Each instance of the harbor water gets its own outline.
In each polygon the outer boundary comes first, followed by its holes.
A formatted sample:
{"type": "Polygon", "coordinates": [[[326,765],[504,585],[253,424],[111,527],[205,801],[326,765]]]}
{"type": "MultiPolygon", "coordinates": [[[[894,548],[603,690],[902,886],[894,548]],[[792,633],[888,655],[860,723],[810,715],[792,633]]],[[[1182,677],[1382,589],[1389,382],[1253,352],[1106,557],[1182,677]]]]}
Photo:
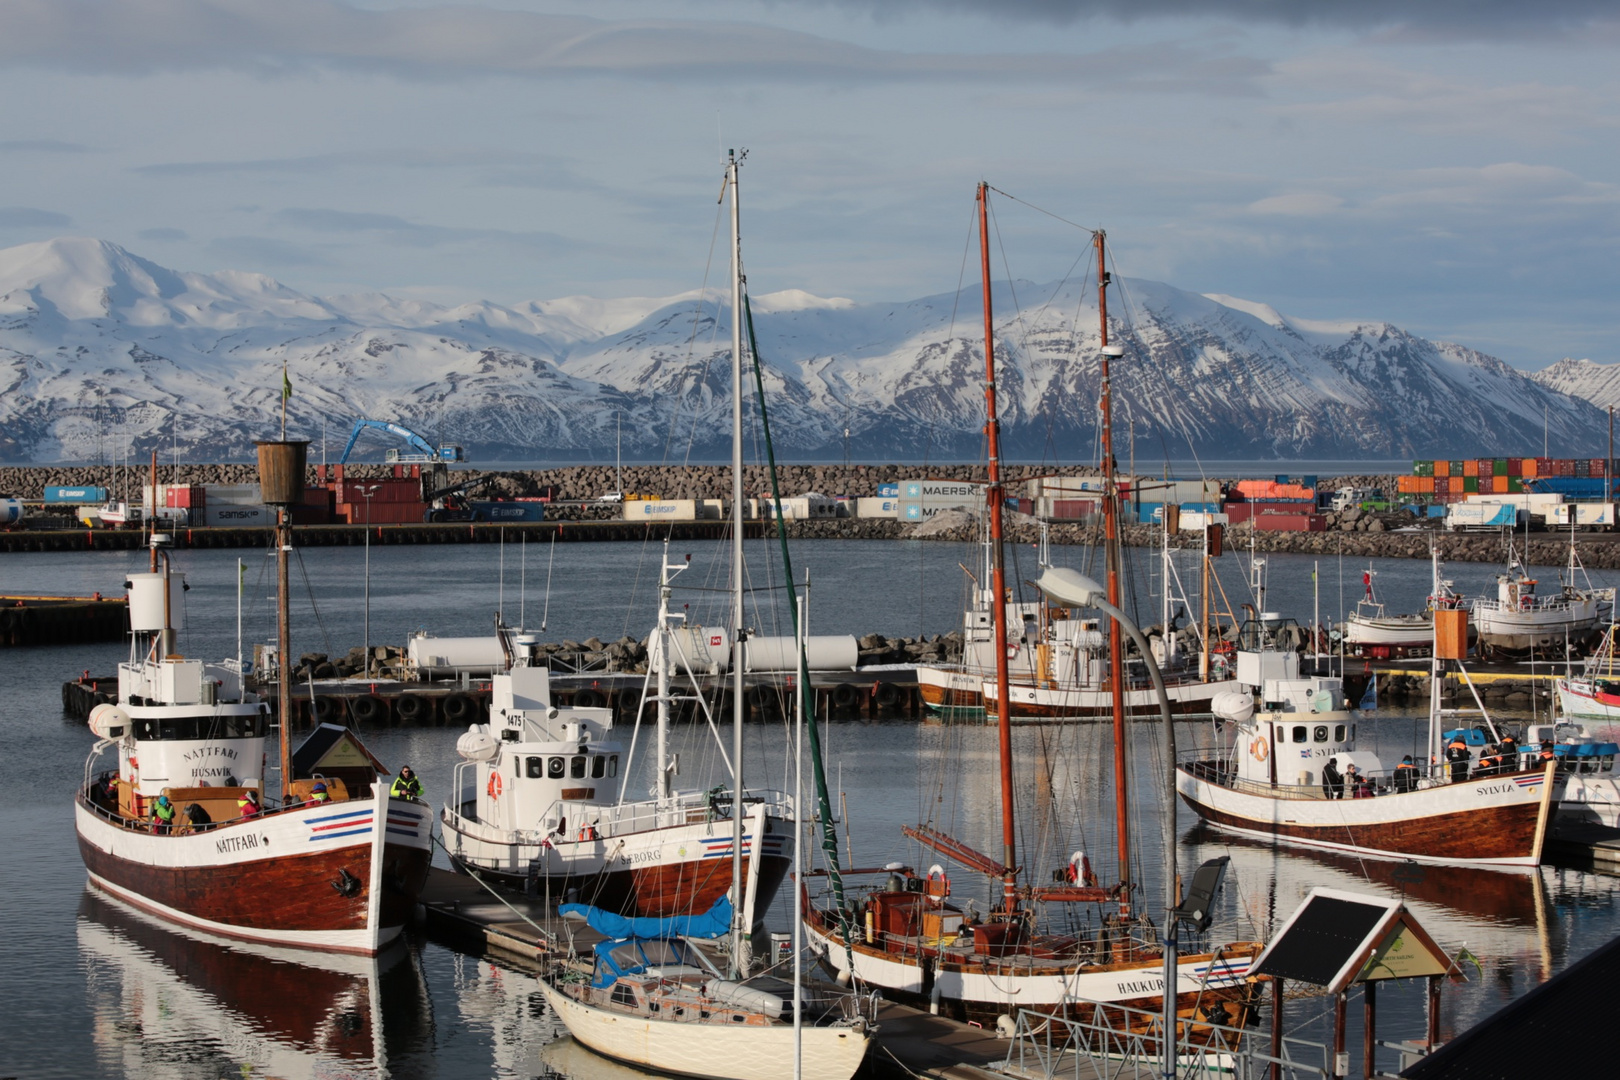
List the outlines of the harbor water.
{"type": "MultiPolygon", "coordinates": [[[[175,932],[87,891],[72,827],[72,790],[82,782],[91,733],[61,713],[60,685],[82,673],[111,674],[128,646],[113,644],[0,650],[0,940],[11,990],[0,1035],[0,1077],[509,1077],[605,1075],[612,1067],[555,1043],[556,1027],[531,977],[418,937],[374,962],[244,948],[175,932]]],[[[1210,941],[1264,939],[1315,885],[1403,897],[1441,944],[1478,958],[1446,992],[1442,1032],[1456,1034],[1620,933],[1613,879],[1556,865],[1525,873],[1429,868],[1273,847],[1197,826],[1182,808],[1177,853],[1184,876],[1202,860],[1226,854],[1233,860],[1210,941]]],[[[451,637],[491,633],[496,613],[551,640],[646,636],[653,617],[660,550],[627,543],[370,549],[369,642],[401,646],[414,629],[451,637]]],[[[833,723],[825,738],[846,864],[926,866],[937,859],[901,837],[898,826],[927,821],[980,849],[1000,852],[994,731],[974,723],[833,723]]],[[[810,572],[812,633],[940,634],[958,629],[975,548],[927,542],[811,541],[794,544],[795,569],[810,572]]],[[[1075,848],[1085,850],[1105,881],[1117,875],[1108,727],[1090,724],[1017,730],[1019,857],[1029,879],[1044,882],[1075,848]]],[[[190,585],[181,651],[210,658],[236,654],[239,582],[245,651],[273,636],[272,569],[267,553],[199,550],[175,556],[190,585]]],[[[304,550],[295,564],[295,652],[344,653],[365,637],[367,578],[363,548],[304,550]]],[[[0,593],[115,595],[147,559],[138,551],[8,555],[0,564],[0,593]]],[[[1132,731],[1133,856],[1126,867],[1149,914],[1162,912],[1163,765],[1153,724],[1132,731]]],[[[1277,554],[1268,558],[1266,610],[1335,621],[1360,596],[1363,565],[1277,554]]],[[[451,786],[456,730],[396,728],[364,733],[368,745],[391,768],[412,764],[437,804],[451,786]]],[[[672,562],[693,554],[675,603],[695,623],[724,624],[724,570],[716,543],[671,550],[672,562]]],[[[750,543],[751,626],[766,634],[789,634],[774,545],[750,543]]],[[[777,722],[749,726],[746,766],[752,785],[789,788],[787,734],[777,722]]],[[[1418,610],[1429,589],[1429,563],[1375,560],[1376,586],[1392,612],[1418,610]]],[[[1409,753],[1423,720],[1409,712],[1378,712],[1360,719],[1362,748],[1409,753]]],[[[720,758],[703,724],[676,731],[683,788],[714,783],[720,758]]],[[[1380,994],[1380,1037],[1416,1037],[1423,1029],[1421,989],[1413,985],[1380,994]]],[[[1141,625],[1158,623],[1156,557],[1132,550],[1141,625]]],[[[1289,1022],[1323,1040],[1331,1003],[1307,997],[1290,1001],[1289,1022]]],[[[1464,595],[1487,592],[1499,566],[1454,563],[1446,571],[1464,595]]],[[[1219,562],[1227,597],[1247,603],[1247,556],[1229,554],[1219,562]]],[[[1037,577],[1035,550],[1009,552],[1009,580],[1037,577]]],[[[1097,574],[1087,551],[1057,548],[1052,560],[1097,574]]],[[[986,895],[982,883],[952,869],[957,899],[986,895]]],[[[791,897],[784,891],[771,908],[770,928],[786,930],[791,897]]],[[[1210,737],[1207,724],[1179,725],[1184,742],[1210,737]]],[[[649,786],[643,754],[630,793],[649,786]]],[[[1351,1007],[1351,1043],[1358,1044],[1359,1009],[1351,1007]]],[[[1620,575],[1592,574],[1595,585],[1620,584],[1620,575]]],[[[1193,567],[1180,570],[1196,605],[1193,567]]]]}

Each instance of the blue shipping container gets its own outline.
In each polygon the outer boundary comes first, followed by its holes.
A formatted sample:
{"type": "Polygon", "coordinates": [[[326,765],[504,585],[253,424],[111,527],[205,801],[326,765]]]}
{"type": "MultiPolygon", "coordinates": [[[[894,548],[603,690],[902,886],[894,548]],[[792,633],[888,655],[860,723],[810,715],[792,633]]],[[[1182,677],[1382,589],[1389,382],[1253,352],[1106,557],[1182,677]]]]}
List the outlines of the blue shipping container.
{"type": "Polygon", "coordinates": [[[78,487],[46,486],[44,490],[44,502],[48,504],[100,504],[108,501],[108,492],[105,487],[95,486],[78,487]]]}
{"type": "Polygon", "coordinates": [[[1180,505],[1181,512],[1186,513],[1190,512],[1213,513],[1221,512],[1221,504],[1216,502],[1204,502],[1200,503],[1184,503],[1180,505]]]}
{"type": "Polygon", "coordinates": [[[1163,508],[1163,503],[1157,502],[1142,502],[1131,504],[1135,508],[1136,514],[1135,521],[1140,524],[1150,524],[1161,520],[1163,508]]]}
{"type": "Polygon", "coordinates": [[[544,504],[538,502],[520,501],[475,501],[470,503],[471,508],[480,514],[484,520],[492,522],[538,522],[543,520],[544,504]]]}
{"type": "Polygon", "coordinates": [[[1594,499],[1602,497],[1604,484],[1603,478],[1547,477],[1540,477],[1524,482],[1528,491],[1562,494],[1571,499],[1594,499]]]}
{"type": "Polygon", "coordinates": [[[878,485],[877,497],[882,498],[897,498],[900,492],[898,483],[887,483],[878,485]]]}

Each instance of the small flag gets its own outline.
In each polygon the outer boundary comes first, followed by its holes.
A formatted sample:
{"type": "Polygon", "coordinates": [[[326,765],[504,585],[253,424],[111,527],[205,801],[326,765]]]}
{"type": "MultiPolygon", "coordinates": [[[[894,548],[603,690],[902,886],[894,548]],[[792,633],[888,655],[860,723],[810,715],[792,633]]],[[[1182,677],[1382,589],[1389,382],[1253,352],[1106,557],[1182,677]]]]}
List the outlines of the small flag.
{"type": "Polygon", "coordinates": [[[1359,710],[1363,712],[1369,712],[1377,710],[1377,698],[1376,675],[1374,675],[1369,684],[1358,706],[1359,710]]]}
{"type": "Polygon", "coordinates": [[[285,363],[284,362],[283,375],[283,382],[281,395],[284,403],[292,397],[292,388],[285,363]]]}

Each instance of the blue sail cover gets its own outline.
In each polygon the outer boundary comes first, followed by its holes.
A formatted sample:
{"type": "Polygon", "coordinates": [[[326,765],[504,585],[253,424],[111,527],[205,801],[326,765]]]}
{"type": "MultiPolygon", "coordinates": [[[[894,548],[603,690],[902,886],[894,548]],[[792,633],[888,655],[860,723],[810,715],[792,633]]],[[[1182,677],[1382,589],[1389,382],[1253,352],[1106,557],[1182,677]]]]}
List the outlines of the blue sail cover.
{"type": "Polygon", "coordinates": [[[563,915],[583,915],[591,928],[611,939],[621,941],[633,939],[654,940],[684,937],[711,939],[723,936],[730,931],[733,913],[732,905],[728,897],[723,896],[706,912],[701,914],[661,918],[624,916],[589,905],[574,903],[560,905],[559,912],[563,915]]]}

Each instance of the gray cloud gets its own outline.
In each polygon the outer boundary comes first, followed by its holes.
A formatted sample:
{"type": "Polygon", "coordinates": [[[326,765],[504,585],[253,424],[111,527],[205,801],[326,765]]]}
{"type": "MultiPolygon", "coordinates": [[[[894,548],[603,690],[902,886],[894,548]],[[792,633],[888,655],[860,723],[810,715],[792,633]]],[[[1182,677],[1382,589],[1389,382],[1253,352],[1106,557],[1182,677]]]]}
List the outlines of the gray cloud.
{"type": "Polygon", "coordinates": [[[58,212],[26,207],[0,207],[0,227],[15,228],[65,228],[71,226],[71,218],[58,212]]]}
{"type": "Polygon", "coordinates": [[[1090,54],[937,54],[873,49],[797,31],[741,22],[661,20],[614,21],[469,6],[398,10],[361,10],[333,0],[112,0],[0,0],[0,63],[58,67],[101,74],[206,69],[253,69],[274,73],[314,67],[384,71],[401,77],[433,79],[509,76],[605,75],[740,82],[949,80],[956,81],[1056,80],[1072,84],[1250,94],[1265,65],[1253,60],[1175,45],[1102,51],[1090,54]]]}
{"type": "Polygon", "coordinates": [[[140,239],[152,241],[183,241],[189,239],[188,233],[182,229],[171,227],[157,227],[142,230],[137,234],[140,239]]]}
{"type": "Polygon", "coordinates": [[[1516,28],[1567,29],[1616,19],[1612,0],[1546,0],[1530,5],[1517,0],[1236,0],[810,0],[817,3],[864,11],[884,20],[907,11],[944,10],[996,18],[1066,24],[1097,16],[1127,22],[1159,18],[1219,18],[1245,23],[1361,29],[1402,26],[1495,36],[1516,28]]]}
{"type": "Polygon", "coordinates": [[[258,266],[266,265],[284,268],[324,267],[332,265],[328,259],[318,252],[305,247],[274,238],[247,236],[217,238],[208,244],[207,249],[212,255],[234,265],[258,266]]]}
{"type": "Polygon", "coordinates": [[[273,214],[276,224],[326,234],[366,235],[377,242],[416,248],[430,248],[473,243],[527,256],[549,255],[583,250],[579,242],[559,234],[541,231],[520,231],[421,224],[394,215],[318,208],[288,208],[273,214]]]}
{"type": "Polygon", "coordinates": [[[0,153],[35,153],[58,154],[74,154],[90,152],[90,148],[81,144],[55,140],[41,139],[39,140],[8,140],[0,141],[0,153]]]}

